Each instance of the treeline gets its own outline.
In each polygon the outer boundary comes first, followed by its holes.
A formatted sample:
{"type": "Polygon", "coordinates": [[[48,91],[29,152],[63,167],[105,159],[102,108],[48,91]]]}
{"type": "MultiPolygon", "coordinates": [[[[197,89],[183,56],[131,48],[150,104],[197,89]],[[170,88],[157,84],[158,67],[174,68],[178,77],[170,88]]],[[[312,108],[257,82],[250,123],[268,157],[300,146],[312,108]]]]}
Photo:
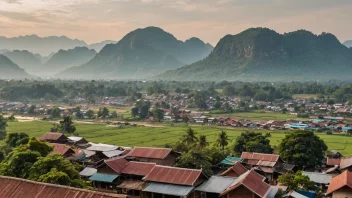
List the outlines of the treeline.
{"type": "Polygon", "coordinates": [[[202,97],[215,96],[228,96],[249,97],[261,101],[272,101],[276,99],[286,99],[290,98],[295,94],[315,94],[322,98],[325,97],[331,97],[335,98],[336,102],[347,102],[352,96],[352,83],[348,82],[326,82],[322,83],[316,82],[302,82],[280,83],[258,82],[230,82],[226,81],[216,82],[188,82],[166,81],[93,81],[63,81],[59,80],[49,81],[0,81],[0,99],[12,101],[19,101],[29,99],[44,99],[53,101],[70,99],[80,97],[94,104],[96,97],[115,97],[126,96],[130,97],[131,101],[135,101],[141,98],[143,94],[163,94],[167,95],[173,92],[191,94],[195,94],[197,90],[202,97]]]}

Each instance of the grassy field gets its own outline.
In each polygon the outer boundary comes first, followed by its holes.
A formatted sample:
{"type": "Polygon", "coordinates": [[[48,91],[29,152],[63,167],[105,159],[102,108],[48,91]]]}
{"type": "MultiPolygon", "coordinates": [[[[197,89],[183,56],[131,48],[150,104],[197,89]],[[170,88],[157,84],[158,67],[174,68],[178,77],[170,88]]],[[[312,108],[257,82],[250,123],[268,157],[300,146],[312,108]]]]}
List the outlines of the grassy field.
{"type": "Polygon", "coordinates": [[[236,119],[236,118],[252,120],[253,121],[259,121],[278,120],[296,119],[300,119],[296,116],[292,115],[273,112],[265,112],[257,111],[255,112],[249,112],[237,113],[233,113],[215,114],[210,112],[211,116],[219,117],[221,116],[226,117],[230,117],[236,119]]]}
{"type": "MultiPolygon", "coordinates": [[[[97,124],[76,124],[77,130],[80,136],[85,137],[88,141],[112,144],[123,146],[151,146],[162,147],[166,144],[172,144],[179,140],[184,133],[186,126],[149,127],[140,127],[120,128],[97,124]]],[[[32,122],[10,122],[8,128],[8,132],[25,132],[32,136],[39,137],[51,129],[51,123],[40,121],[34,121],[32,122]]],[[[348,137],[343,135],[334,135],[318,134],[326,143],[330,150],[338,150],[345,155],[352,155],[352,137],[348,137]]],[[[216,127],[198,126],[193,127],[198,134],[203,134],[207,136],[209,142],[214,142],[220,130],[216,127]]],[[[271,135],[270,140],[272,145],[275,146],[279,144],[281,140],[289,131],[284,132],[282,131],[271,131],[271,135]]],[[[233,145],[237,136],[242,132],[247,131],[244,129],[225,129],[230,137],[231,141],[228,145],[233,145]]],[[[264,133],[269,131],[260,130],[264,133]]]]}

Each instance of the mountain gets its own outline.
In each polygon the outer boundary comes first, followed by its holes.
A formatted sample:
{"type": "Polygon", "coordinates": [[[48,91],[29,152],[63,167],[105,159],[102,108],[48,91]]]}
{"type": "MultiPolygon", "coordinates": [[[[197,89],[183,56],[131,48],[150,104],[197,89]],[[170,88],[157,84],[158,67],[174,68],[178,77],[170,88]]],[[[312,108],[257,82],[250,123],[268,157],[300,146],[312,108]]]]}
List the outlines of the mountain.
{"type": "Polygon", "coordinates": [[[88,63],[78,67],[71,68],[59,74],[58,77],[63,78],[84,78],[89,79],[93,78],[116,79],[131,79],[146,78],[163,72],[170,69],[178,68],[188,63],[203,59],[209,54],[212,48],[211,46],[206,44],[198,39],[194,38],[184,42],[178,40],[172,35],[159,28],[152,27],[142,29],[138,29],[128,34],[116,44],[108,44],[90,61],[88,63]]]}
{"type": "Polygon", "coordinates": [[[95,43],[88,46],[89,49],[93,49],[97,52],[100,52],[103,47],[105,47],[105,45],[110,44],[115,44],[119,41],[105,40],[107,41],[103,41],[99,43],[95,43]]]}
{"type": "Polygon", "coordinates": [[[350,79],[350,75],[352,71],[352,50],[341,44],[334,35],[327,33],[316,35],[308,31],[302,30],[284,34],[280,34],[272,30],[265,28],[252,28],[235,35],[228,35],[222,38],[209,56],[205,59],[172,71],[169,71],[156,77],[157,79],[172,80],[213,80],[218,81],[222,80],[271,81],[304,80],[350,79]]]}
{"type": "Polygon", "coordinates": [[[64,50],[60,50],[56,53],[52,55],[50,59],[45,63],[43,70],[45,70],[47,75],[48,74],[54,74],[61,71],[74,66],[78,66],[88,62],[95,57],[96,53],[96,51],[92,49],[88,49],[87,47],[75,47],[74,49],[64,50]]]}
{"type": "Polygon", "coordinates": [[[0,45],[2,49],[13,50],[25,50],[29,51],[33,53],[38,53],[44,56],[46,56],[53,52],[57,52],[61,49],[63,50],[72,49],[76,47],[83,46],[88,46],[84,41],[71,39],[64,36],[59,37],[55,36],[43,37],[39,37],[36,35],[26,35],[28,36],[23,36],[11,38],[3,37],[0,36],[0,45]]]}
{"type": "Polygon", "coordinates": [[[37,54],[34,54],[26,50],[13,50],[15,51],[10,51],[3,53],[3,55],[10,59],[10,60],[23,69],[32,74],[36,73],[37,71],[41,69],[42,64],[41,60],[41,56],[37,54]]]}
{"type": "Polygon", "coordinates": [[[6,53],[7,52],[11,52],[8,50],[4,49],[0,49],[0,54],[6,53]]]}
{"type": "Polygon", "coordinates": [[[352,40],[350,40],[343,43],[343,44],[348,47],[351,48],[352,46],[352,40]]]}
{"type": "Polygon", "coordinates": [[[29,78],[32,77],[17,65],[10,60],[10,59],[3,55],[0,55],[0,78],[3,79],[18,79],[29,78]]]}

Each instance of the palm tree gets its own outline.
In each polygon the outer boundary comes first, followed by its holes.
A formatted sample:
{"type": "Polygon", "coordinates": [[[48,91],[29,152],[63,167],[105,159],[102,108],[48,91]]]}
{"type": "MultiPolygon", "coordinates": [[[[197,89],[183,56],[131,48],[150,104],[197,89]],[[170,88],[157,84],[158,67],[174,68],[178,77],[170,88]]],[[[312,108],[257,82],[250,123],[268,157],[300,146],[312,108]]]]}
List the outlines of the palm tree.
{"type": "Polygon", "coordinates": [[[196,133],[192,128],[188,128],[186,131],[186,133],[187,134],[183,135],[183,142],[187,144],[188,146],[193,145],[198,141],[198,138],[196,137],[196,133]]]}
{"type": "Polygon", "coordinates": [[[222,130],[221,131],[218,135],[218,137],[216,141],[216,145],[221,147],[224,153],[225,147],[226,145],[227,147],[229,138],[226,132],[222,130]]]}
{"type": "Polygon", "coordinates": [[[200,135],[199,140],[197,146],[197,148],[201,150],[210,144],[208,143],[205,135],[200,135]]]}

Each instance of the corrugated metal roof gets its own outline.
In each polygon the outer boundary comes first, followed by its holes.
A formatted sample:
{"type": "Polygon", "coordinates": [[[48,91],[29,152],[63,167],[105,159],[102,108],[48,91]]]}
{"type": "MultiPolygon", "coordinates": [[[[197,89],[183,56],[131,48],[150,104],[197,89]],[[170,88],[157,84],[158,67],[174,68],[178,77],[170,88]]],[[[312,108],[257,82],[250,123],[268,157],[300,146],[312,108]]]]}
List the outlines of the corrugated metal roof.
{"type": "Polygon", "coordinates": [[[169,155],[172,150],[173,149],[165,148],[158,148],[140,147],[135,147],[133,150],[128,153],[128,156],[133,157],[147,158],[160,159],[164,159],[169,155]]]}
{"type": "Polygon", "coordinates": [[[119,175],[112,174],[96,173],[90,177],[89,180],[94,181],[98,181],[112,183],[118,176],[119,175]]]}
{"type": "Polygon", "coordinates": [[[132,175],[145,176],[149,174],[153,169],[156,165],[155,163],[151,163],[139,162],[130,161],[123,169],[120,173],[132,175]]]}
{"type": "Polygon", "coordinates": [[[88,167],[87,167],[79,173],[81,175],[79,176],[89,177],[97,173],[97,169],[88,167]]]}
{"type": "Polygon", "coordinates": [[[234,165],[221,174],[221,175],[225,175],[229,172],[232,171],[236,173],[237,175],[241,175],[247,172],[249,170],[245,168],[240,162],[236,162],[234,165]]]}
{"type": "Polygon", "coordinates": [[[65,136],[61,133],[53,132],[49,132],[45,134],[39,139],[42,140],[57,140],[61,137],[63,136],[65,138],[67,137],[65,136]]]}
{"type": "Polygon", "coordinates": [[[40,198],[114,198],[126,198],[126,195],[114,194],[98,192],[75,188],[57,185],[42,183],[23,179],[15,178],[0,176],[0,187],[1,185],[0,196],[2,198],[31,198],[35,197],[40,198]]]}
{"type": "Polygon", "coordinates": [[[64,144],[51,143],[47,143],[48,145],[53,147],[53,151],[51,153],[62,155],[64,155],[68,153],[68,152],[75,153],[71,148],[64,144]]]}
{"type": "Polygon", "coordinates": [[[279,155],[271,154],[256,153],[248,152],[242,152],[241,158],[244,159],[248,159],[264,161],[275,162],[277,162],[279,159],[280,158],[279,155]]]}
{"type": "Polygon", "coordinates": [[[186,186],[169,184],[156,183],[152,182],[142,191],[145,192],[150,192],[168,195],[179,196],[187,196],[191,191],[192,193],[193,187],[191,186],[186,186]]]}
{"type": "Polygon", "coordinates": [[[95,151],[83,150],[83,151],[87,158],[88,157],[89,158],[90,157],[97,154],[96,153],[95,151]]]}
{"type": "Polygon", "coordinates": [[[292,191],[287,194],[283,196],[285,197],[289,197],[298,198],[309,198],[295,191],[292,191]]]}
{"type": "Polygon", "coordinates": [[[330,194],[339,189],[345,186],[348,186],[351,190],[352,188],[352,173],[348,171],[346,171],[337,176],[332,178],[330,182],[330,184],[327,191],[327,194],[330,194]]]}
{"type": "Polygon", "coordinates": [[[111,151],[107,151],[103,152],[104,155],[109,158],[114,157],[121,155],[124,151],[117,150],[113,150],[111,151]]]}
{"type": "Polygon", "coordinates": [[[201,170],[188,169],[172,167],[160,166],[156,165],[154,168],[147,176],[143,178],[143,180],[156,182],[174,184],[184,185],[188,185],[193,186],[200,176],[201,174],[201,170]]]}
{"type": "Polygon", "coordinates": [[[92,151],[98,151],[103,152],[117,150],[118,148],[118,146],[111,145],[101,144],[92,144],[92,146],[88,148],[87,149],[87,150],[92,151]]]}
{"type": "Polygon", "coordinates": [[[252,192],[260,197],[265,197],[265,196],[268,192],[270,189],[270,185],[264,182],[265,177],[262,176],[257,173],[253,170],[249,170],[251,171],[248,171],[244,174],[237,178],[231,186],[226,189],[220,196],[222,196],[239,187],[239,186],[243,186],[245,187],[252,192]]]}
{"type": "Polygon", "coordinates": [[[121,157],[121,158],[105,160],[105,164],[115,171],[117,173],[121,173],[121,172],[126,166],[129,162],[125,159],[121,157]]]}
{"type": "Polygon", "coordinates": [[[116,187],[126,189],[138,190],[142,190],[144,186],[144,182],[143,181],[127,180],[125,181],[118,186],[116,187]]]}
{"type": "Polygon", "coordinates": [[[316,183],[323,184],[329,184],[332,177],[332,175],[328,174],[312,172],[305,172],[305,171],[301,174],[306,175],[310,178],[310,180],[316,183]]]}
{"type": "Polygon", "coordinates": [[[226,190],[236,179],[237,178],[231,177],[217,176],[213,176],[208,180],[206,181],[195,190],[197,191],[213,193],[217,193],[219,194],[226,190]]]}
{"type": "Polygon", "coordinates": [[[236,161],[237,162],[242,160],[243,159],[236,157],[228,156],[220,162],[220,164],[229,165],[234,165],[236,161]]]}
{"type": "Polygon", "coordinates": [[[71,136],[67,138],[71,140],[73,140],[71,141],[77,142],[83,139],[82,137],[71,136]]]}

